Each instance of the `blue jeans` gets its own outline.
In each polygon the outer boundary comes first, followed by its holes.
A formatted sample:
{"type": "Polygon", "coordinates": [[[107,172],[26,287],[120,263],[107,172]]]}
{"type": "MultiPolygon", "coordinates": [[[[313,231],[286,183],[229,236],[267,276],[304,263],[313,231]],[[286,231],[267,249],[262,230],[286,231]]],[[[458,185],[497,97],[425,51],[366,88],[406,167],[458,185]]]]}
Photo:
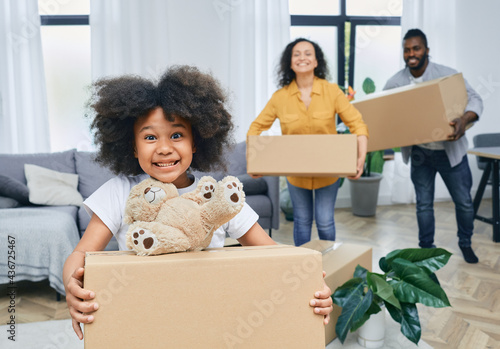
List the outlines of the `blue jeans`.
{"type": "Polygon", "coordinates": [[[287,179],[288,188],[293,207],[294,225],[294,242],[297,247],[309,241],[310,241],[313,218],[313,211],[319,238],[323,240],[335,240],[336,230],[335,231],[334,210],[340,179],[331,185],[317,189],[311,190],[298,187],[291,185],[287,179]]]}
{"type": "Polygon", "coordinates": [[[466,154],[459,165],[451,167],[447,156],[444,150],[428,150],[413,145],[411,157],[411,178],[415,188],[417,204],[416,206],[419,231],[419,247],[432,247],[434,242],[435,226],[435,222],[433,206],[434,198],[436,173],[440,174],[450,194],[455,205],[455,209],[458,232],[457,233],[460,247],[470,247],[473,230],[474,213],[472,199],[470,193],[472,185],[472,177],[466,154]]]}

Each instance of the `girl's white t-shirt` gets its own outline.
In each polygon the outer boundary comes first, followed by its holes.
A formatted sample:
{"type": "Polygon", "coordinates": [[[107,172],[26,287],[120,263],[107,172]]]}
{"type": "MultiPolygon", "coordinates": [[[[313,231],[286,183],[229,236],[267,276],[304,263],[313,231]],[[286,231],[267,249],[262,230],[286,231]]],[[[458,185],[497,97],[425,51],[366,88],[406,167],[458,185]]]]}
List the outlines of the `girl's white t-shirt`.
{"type": "MultiPolygon", "coordinates": [[[[136,177],[119,176],[111,179],[105,183],[88,198],[84,202],[84,207],[90,216],[96,214],[110,230],[117,240],[120,250],[129,250],[126,246],[126,235],[129,225],[124,223],[124,212],[127,200],[132,187],[148,177],[147,173],[136,177]]],[[[217,229],[214,233],[209,247],[223,247],[226,236],[226,232],[232,239],[237,239],[244,235],[258,220],[258,215],[250,206],[245,203],[241,211],[231,220],[217,229]]],[[[195,178],[194,183],[189,187],[178,189],[179,195],[195,190],[198,183],[198,178],[195,178]]]]}

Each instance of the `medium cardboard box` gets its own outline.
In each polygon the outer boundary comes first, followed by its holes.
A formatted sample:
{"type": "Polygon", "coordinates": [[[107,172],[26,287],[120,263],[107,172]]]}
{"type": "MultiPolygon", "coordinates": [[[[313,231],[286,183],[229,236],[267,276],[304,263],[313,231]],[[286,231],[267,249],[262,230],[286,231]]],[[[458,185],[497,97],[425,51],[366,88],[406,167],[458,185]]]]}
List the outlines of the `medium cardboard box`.
{"type": "Polygon", "coordinates": [[[357,140],[356,135],[346,134],[337,134],[333,135],[293,135],[271,136],[247,136],[247,170],[248,174],[279,176],[283,175],[292,176],[312,176],[316,177],[347,176],[356,174],[357,154],[357,140]]]}
{"type": "Polygon", "coordinates": [[[446,140],[453,130],[449,123],[453,119],[463,115],[468,99],[465,84],[462,73],[452,75],[421,83],[410,85],[372,94],[362,100],[351,103],[360,111],[368,127],[370,135],[368,143],[368,151],[372,151],[419,144],[436,141],[446,140]]]}
{"type": "MultiPolygon", "coordinates": [[[[330,288],[333,293],[340,286],[353,277],[354,270],[358,264],[372,272],[372,248],[367,246],[322,240],[313,240],[301,246],[322,252],[323,258],[323,268],[326,273],[325,282],[330,288]]],[[[335,327],[341,312],[341,308],[334,304],[332,313],[330,315],[331,319],[329,323],[325,328],[325,344],[329,343],[338,336],[336,336],[335,327]]]]}
{"type": "Polygon", "coordinates": [[[99,252],[87,253],[85,261],[85,288],[95,291],[100,308],[95,312],[94,323],[85,325],[85,348],[91,349],[106,348],[260,348],[324,348],[324,331],[322,317],[314,314],[309,302],[314,296],[314,292],[323,288],[321,253],[305,248],[280,245],[261,247],[234,247],[152,256],[138,256],[130,252],[99,252]]]}

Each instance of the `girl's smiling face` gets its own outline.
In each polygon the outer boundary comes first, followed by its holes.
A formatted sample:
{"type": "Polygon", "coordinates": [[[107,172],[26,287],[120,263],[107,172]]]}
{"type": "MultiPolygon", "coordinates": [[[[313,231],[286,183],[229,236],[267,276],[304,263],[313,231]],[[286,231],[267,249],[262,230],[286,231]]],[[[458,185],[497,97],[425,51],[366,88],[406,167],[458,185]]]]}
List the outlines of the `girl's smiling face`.
{"type": "Polygon", "coordinates": [[[176,116],[173,122],[167,120],[165,116],[162,108],[158,107],[152,111],[146,116],[140,118],[134,123],[135,150],[134,155],[138,159],[140,167],[150,176],[165,183],[172,183],[178,188],[183,188],[189,186],[192,182],[187,175],[187,171],[191,164],[195,147],[190,123],[181,117],[176,116]]]}

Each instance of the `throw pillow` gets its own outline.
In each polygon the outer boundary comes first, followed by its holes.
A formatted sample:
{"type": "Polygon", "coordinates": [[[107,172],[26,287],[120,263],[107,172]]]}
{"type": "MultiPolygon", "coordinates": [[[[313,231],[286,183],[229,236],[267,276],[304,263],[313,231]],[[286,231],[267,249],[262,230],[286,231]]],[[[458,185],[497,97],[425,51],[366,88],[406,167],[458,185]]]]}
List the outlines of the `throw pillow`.
{"type": "Polygon", "coordinates": [[[14,199],[13,198],[0,196],[0,209],[5,208],[14,208],[19,206],[19,202],[14,199]]]}
{"type": "Polygon", "coordinates": [[[65,173],[52,170],[42,167],[30,164],[25,164],[25,174],[29,190],[29,199],[31,203],[43,205],[71,205],[80,206],[83,202],[83,198],[77,189],[78,183],[78,174],[65,173]]]}
{"type": "Polygon", "coordinates": [[[0,196],[11,198],[24,205],[29,205],[29,190],[27,186],[23,183],[11,177],[0,174],[0,196]]]}
{"type": "Polygon", "coordinates": [[[253,178],[247,174],[243,174],[237,176],[237,177],[243,185],[243,190],[246,195],[253,195],[266,194],[268,190],[267,182],[262,178],[253,178]]]}

